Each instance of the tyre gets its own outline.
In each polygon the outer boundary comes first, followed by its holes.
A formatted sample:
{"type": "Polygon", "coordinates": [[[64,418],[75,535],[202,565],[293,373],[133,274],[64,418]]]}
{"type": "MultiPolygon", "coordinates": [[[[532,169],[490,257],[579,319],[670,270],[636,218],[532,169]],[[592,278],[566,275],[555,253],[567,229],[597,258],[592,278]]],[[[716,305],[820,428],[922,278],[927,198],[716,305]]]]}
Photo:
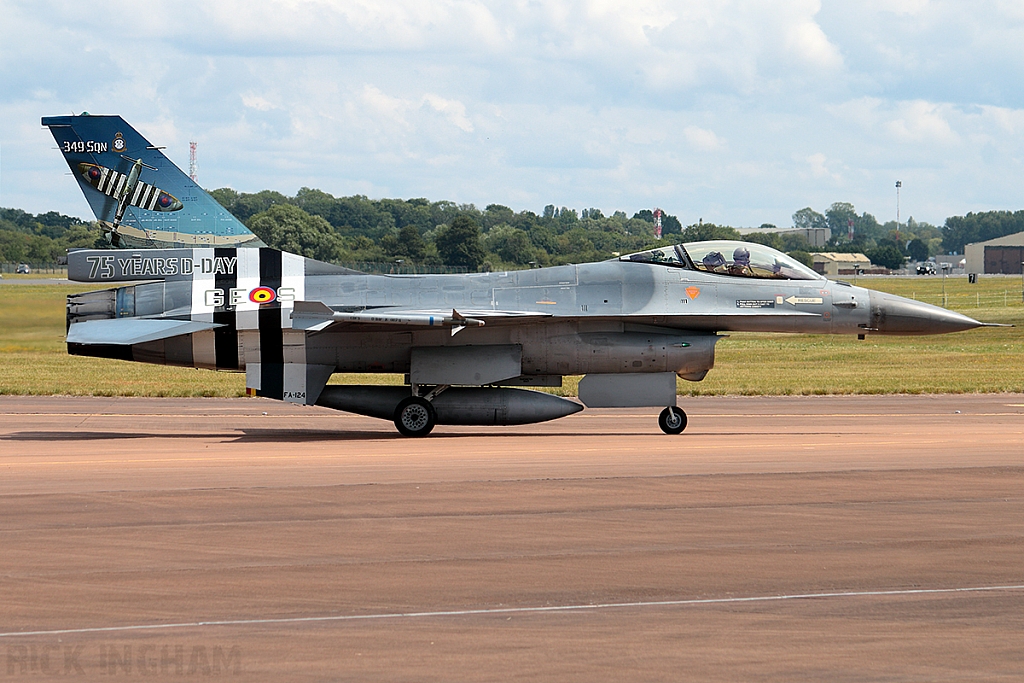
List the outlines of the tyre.
{"type": "Polygon", "coordinates": [[[404,436],[421,437],[430,433],[436,422],[436,414],[431,404],[423,398],[412,396],[401,401],[395,409],[394,422],[399,432],[404,436]]]}
{"type": "Polygon", "coordinates": [[[661,413],[659,417],[659,425],[663,432],[667,434],[679,434],[686,428],[687,422],[687,417],[684,411],[676,407],[667,407],[661,413]]]}

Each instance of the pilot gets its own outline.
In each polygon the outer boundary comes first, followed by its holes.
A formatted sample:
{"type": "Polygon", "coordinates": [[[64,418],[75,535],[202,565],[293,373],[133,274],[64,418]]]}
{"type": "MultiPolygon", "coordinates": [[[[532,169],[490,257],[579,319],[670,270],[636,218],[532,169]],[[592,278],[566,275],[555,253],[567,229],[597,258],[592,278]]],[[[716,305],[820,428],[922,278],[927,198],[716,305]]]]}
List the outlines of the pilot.
{"type": "Polygon", "coordinates": [[[749,250],[744,246],[739,246],[734,250],[732,263],[729,267],[730,274],[739,275],[750,275],[752,274],[749,250]]]}
{"type": "Polygon", "coordinates": [[[715,273],[717,268],[724,266],[726,262],[721,252],[713,251],[708,253],[702,258],[702,263],[707,271],[715,273]]]}

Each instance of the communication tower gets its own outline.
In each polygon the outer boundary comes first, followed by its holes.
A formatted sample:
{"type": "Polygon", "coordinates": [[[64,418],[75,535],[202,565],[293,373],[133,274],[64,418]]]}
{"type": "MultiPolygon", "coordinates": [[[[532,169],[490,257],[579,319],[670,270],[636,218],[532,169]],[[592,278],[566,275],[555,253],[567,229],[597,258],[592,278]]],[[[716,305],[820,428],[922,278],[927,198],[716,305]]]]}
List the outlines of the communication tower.
{"type": "Polygon", "coordinates": [[[196,183],[197,167],[197,142],[193,140],[189,142],[190,153],[189,156],[189,175],[192,181],[196,183]]]}
{"type": "Polygon", "coordinates": [[[655,226],[654,230],[655,236],[659,240],[662,236],[662,223],[663,211],[659,208],[655,208],[653,211],[653,215],[655,219],[655,226]]]}
{"type": "Polygon", "coordinates": [[[896,226],[896,241],[900,242],[899,232],[900,234],[900,190],[902,186],[902,180],[897,180],[895,184],[896,192],[896,215],[897,219],[896,226]]]}

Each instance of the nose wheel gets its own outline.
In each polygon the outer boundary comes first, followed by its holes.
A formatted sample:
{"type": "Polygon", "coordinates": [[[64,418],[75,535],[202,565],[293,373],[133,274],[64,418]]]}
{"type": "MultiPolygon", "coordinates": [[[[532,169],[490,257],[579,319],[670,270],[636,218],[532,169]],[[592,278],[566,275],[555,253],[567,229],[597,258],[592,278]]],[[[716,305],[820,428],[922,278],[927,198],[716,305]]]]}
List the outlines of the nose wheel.
{"type": "Polygon", "coordinates": [[[687,423],[687,417],[684,411],[675,406],[671,406],[664,409],[659,416],[659,425],[663,432],[667,434],[679,434],[685,430],[687,423]]]}
{"type": "Polygon", "coordinates": [[[436,414],[432,405],[424,397],[412,396],[401,401],[395,409],[394,422],[399,432],[405,436],[418,437],[427,436],[436,424],[436,414]]]}

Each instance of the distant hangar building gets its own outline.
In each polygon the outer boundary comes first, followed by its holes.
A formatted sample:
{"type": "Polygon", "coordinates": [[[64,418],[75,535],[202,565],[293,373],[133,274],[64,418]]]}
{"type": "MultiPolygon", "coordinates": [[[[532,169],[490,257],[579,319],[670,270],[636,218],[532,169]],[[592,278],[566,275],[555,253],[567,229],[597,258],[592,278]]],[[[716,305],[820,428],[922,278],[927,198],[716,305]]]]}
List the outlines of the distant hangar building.
{"type": "Polygon", "coordinates": [[[815,271],[826,276],[852,275],[858,272],[866,272],[872,268],[871,262],[863,253],[815,252],[811,254],[812,260],[812,266],[815,271]]]}
{"type": "Polygon", "coordinates": [[[1024,231],[982,242],[965,245],[966,269],[967,273],[990,274],[1021,274],[1024,260],[1024,231]]]}

